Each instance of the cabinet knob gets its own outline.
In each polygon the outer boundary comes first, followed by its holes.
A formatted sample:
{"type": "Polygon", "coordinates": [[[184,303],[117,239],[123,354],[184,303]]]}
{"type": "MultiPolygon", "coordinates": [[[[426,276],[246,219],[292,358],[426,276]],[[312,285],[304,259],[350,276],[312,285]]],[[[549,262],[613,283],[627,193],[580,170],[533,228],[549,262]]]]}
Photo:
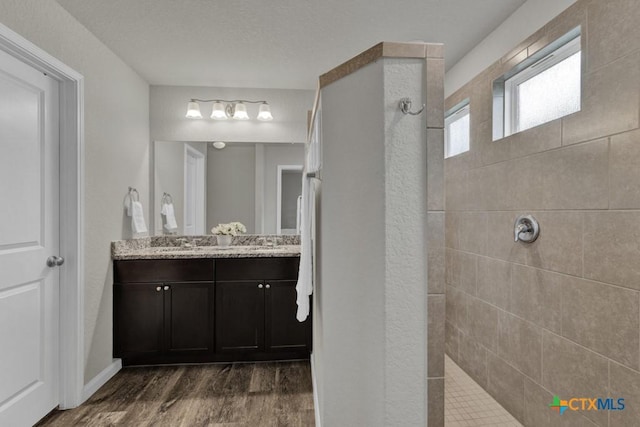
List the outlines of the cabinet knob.
{"type": "Polygon", "coordinates": [[[158,292],[161,291],[162,288],[159,286],[157,287],[156,288],[157,293],[158,292]]]}
{"type": "Polygon", "coordinates": [[[271,285],[270,287],[270,284],[266,284],[265,288],[266,286],[266,289],[270,289],[271,285]]]}
{"type": "Polygon", "coordinates": [[[258,284],[258,288],[261,289],[263,288],[263,284],[258,284]]]}
{"type": "Polygon", "coordinates": [[[165,284],[164,289],[165,291],[170,289],[170,286],[166,285],[165,284]]]}

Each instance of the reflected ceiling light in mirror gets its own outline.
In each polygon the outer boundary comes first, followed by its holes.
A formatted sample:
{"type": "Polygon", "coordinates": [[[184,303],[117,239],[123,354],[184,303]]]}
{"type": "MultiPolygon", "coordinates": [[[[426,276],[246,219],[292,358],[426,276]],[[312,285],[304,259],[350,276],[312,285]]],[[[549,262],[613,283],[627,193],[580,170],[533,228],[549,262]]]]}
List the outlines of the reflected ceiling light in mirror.
{"type": "Polygon", "coordinates": [[[231,100],[213,99],[209,100],[195,99],[191,99],[188,103],[186,118],[201,119],[202,115],[200,109],[200,103],[213,103],[212,110],[210,117],[215,120],[224,120],[231,119],[244,121],[250,119],[247,109],[246,104],[260,104],[257,119],[261,121],[269,121],[273,120],[270,107],[267,101],[262,100],[258,101],[244,100],[231,100]]]}
{"type": "Polygon", "coordinates": [[[212,146],[217,149],[220,150],[226,147],[226,143],[222,141],[216,141],[212,143],[212,146]]]}

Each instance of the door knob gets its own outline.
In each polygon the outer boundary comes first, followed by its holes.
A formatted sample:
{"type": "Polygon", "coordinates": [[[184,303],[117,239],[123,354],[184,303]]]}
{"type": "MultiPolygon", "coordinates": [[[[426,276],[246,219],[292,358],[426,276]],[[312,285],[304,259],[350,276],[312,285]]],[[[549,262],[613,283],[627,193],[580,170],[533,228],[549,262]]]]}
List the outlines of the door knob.
{"type": "Polygon", "coordinates": [[[263,288],[263,284],[258,284],[258,288],[261,289],[263,288]]]}
{"type": "Polygon", "coordinates": [[[165,291],[169,290],[171,288],[167,285],[165,285],[164,288],[165,291]]]}
{"type": "Polygon", "coordinates": [[[64,257],[52,256],[51,256],[47,258],[46,262],[47,266],[52,268],[57,266],[61,266],[63,265],[65,260],[64,257]]]}
{"type": "Polygon", "coordinates": [[[160,292],[162,288],[159,286],[157,288],[156,286],[156,291],[159,292],[160,292]]]}
{"type": "Polygon", "coordinates": [[[270,289],[271,285],[270,287],[270,284],[266,284],[265,288],[266,286],[266,289],[270,289]]]}

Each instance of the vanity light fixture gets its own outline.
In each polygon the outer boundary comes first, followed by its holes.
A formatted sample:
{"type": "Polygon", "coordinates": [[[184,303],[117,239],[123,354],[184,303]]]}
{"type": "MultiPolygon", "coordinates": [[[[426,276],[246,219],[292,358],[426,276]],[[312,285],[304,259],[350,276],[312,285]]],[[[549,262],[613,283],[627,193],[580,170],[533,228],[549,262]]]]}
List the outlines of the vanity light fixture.
{"type": "Polygon", "coordinates": [[[248,114],[246,104],[260,104],[257,119],[261,121],[269,121],[273,120],[269,104],[265,101],[233,100],[211,99],[212,100],[191,99],[188,103],[186,118],[199,119],[203,118],[200,109],[200,103],[213,103],[212,110],[210,117],[215,120],[225,120],[229,119],[240,120],[249,120],[250,118],[248,114]]]}

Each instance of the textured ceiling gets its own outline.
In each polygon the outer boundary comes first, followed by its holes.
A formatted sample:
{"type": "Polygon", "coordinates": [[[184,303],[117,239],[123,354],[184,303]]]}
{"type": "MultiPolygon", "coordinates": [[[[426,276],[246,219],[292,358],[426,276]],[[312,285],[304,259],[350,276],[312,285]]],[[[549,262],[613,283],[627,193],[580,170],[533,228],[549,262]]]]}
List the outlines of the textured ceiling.
{"type": "Polygon", "coordinates": [[[380,41],[418,41],[445,43],[447,68],[451,66],[526,1],[521,0],[237,0],[57,0],[60,4],[151,84],[308,89],[314,89],[318,76],[380,41]]]}

